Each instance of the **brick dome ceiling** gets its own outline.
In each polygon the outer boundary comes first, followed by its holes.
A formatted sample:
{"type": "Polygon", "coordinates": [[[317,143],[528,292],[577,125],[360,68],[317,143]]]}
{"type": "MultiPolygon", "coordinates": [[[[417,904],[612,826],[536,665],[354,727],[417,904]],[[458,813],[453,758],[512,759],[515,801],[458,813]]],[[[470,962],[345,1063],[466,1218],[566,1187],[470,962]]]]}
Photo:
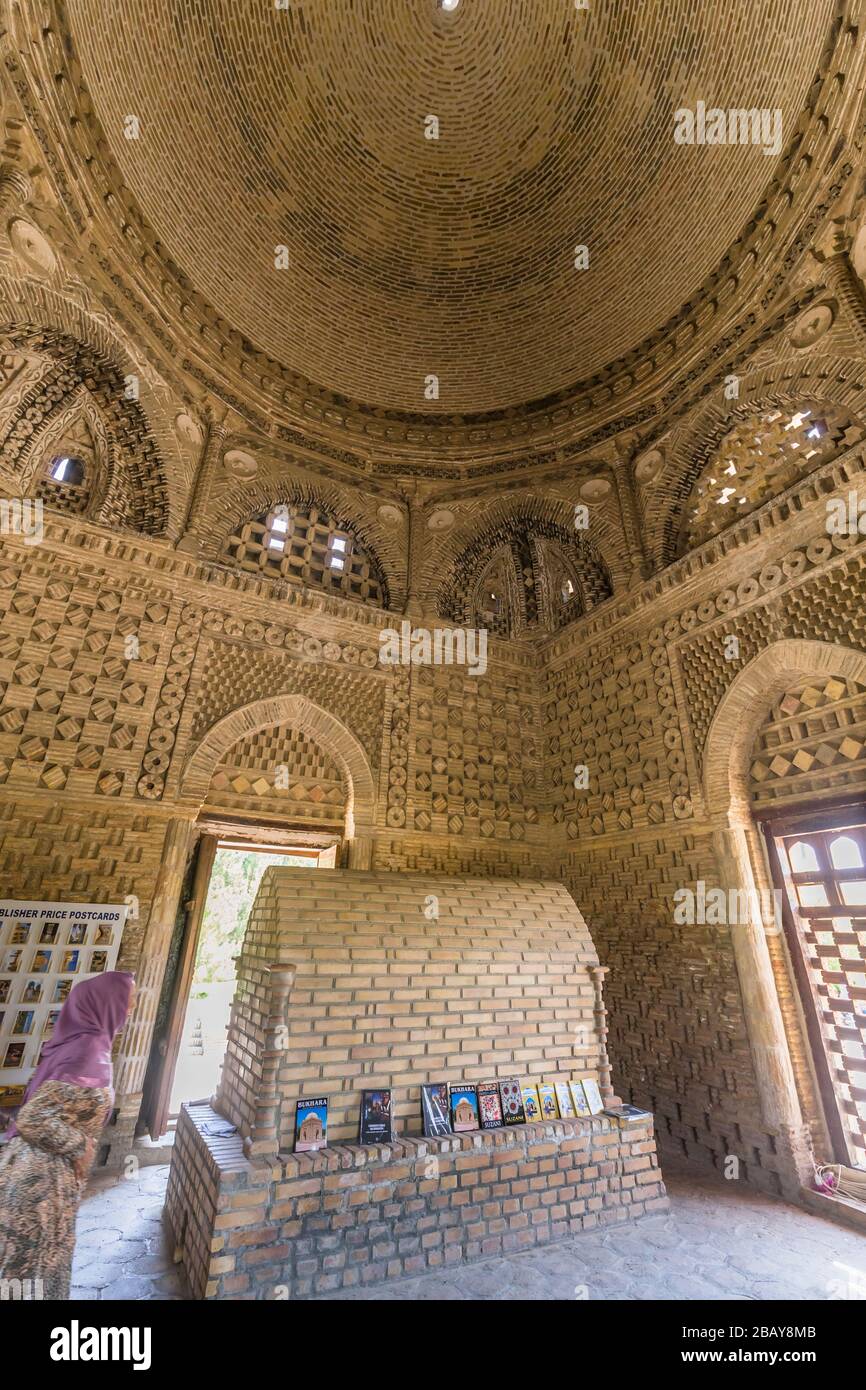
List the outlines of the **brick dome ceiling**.
{"type": "Polygon", "coordinates": [[[588,378],[661,325],[699,288],[749,222],[773,177],[776,161],[757,147],[684,147],[673,142],[673,111],[681,105],[781,108],[785,143],[793,131],[819,64],[833,15],[833,0],[774,0],[734,7],[694,0],[598,5],[585,14],[563,0],[463,0],[451,14],[430,0],[309,0],[284,10],[250,0],[212,0],[197,8],[160,0],[106,6],[105,0],[78,0],[66,10],[72,43],[111,157],[171,260],[218,313],[255,347],[318,386],[372,406],[450,414],[488,411],[536,400],[588,378]],[[590,270],[573,268],[577,243],[590,248],[590,270]],[[140,139],[125,139],[124,121],[132,113],[140,120],[140,139]],[[439,400],[424,398],[429,373],[440,378],[439,400]],[[439,140],[424,138],[427,116],[439,117],[439,140]],[[275,247],[288,247],[289,269],[275,269],[275,247]]]}

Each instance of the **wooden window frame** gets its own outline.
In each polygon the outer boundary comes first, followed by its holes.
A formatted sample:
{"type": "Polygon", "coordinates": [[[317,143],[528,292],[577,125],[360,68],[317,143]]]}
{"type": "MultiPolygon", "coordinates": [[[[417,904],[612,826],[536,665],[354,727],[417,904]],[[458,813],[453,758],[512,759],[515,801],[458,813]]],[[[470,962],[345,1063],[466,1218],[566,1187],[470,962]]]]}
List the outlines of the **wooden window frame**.
{"type": "MultiPolygon", "coordinates": [[[[849,793],[832,804],[822,803],[811,812],[788,807],[758,813],[755,820],[765,840],[774,888],[781,891],[783,929],[802,1011],[825,1122],[833,1150],[834,1161],[856,1168],[858,1163],[851,1151],[849,1136],[840,1111],[832,1065],[828,1054],[821,1021],[821,1005],[815,993],[810,966],[791,904],[788,888],[789,881],[779,854],[777,840],[801,833],[806,840],[812,834],[844,829],[853,824],[866,825],[866,801],[861,798],[852,799],[849,793]]],[[[866,877],[866,868],[859,875],[866,877]]]]}

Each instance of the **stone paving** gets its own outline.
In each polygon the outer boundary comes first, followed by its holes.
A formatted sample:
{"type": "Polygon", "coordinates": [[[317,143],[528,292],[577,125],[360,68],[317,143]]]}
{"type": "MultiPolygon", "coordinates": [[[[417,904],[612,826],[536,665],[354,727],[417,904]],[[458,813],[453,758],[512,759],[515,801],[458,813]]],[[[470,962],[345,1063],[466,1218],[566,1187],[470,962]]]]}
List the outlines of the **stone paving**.
{"type": "MultiPolygon", "coordinates": [[[[328,1295],[328,1299],[405,1300],[764,1300],[823,1300],[842,1297],[866,1299],[866,1236],[709,1174],[666,1166],[665,1175],[672,1206],[671,1215],[646,1219],[632,1225],[583,1234],[556,1245],[368,1289],[328,1295]]],[[[80,1210],[72,1298],[173,1300],[187,1298],[182,1270],[173,1264],[170,1244],[160,1219],[168,1166],[143,1167],[137,1178],[98,1177],[92,1181],[80,1210]]]]}

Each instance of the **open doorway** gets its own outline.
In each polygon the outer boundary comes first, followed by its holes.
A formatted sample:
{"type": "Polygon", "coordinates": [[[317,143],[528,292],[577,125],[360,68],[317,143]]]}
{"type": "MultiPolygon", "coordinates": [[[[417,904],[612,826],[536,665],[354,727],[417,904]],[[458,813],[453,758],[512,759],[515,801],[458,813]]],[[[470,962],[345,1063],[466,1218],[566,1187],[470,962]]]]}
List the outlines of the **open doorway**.
{"type": "Polygon", "coordinates": [[[168,1122],[172,1126],[183,1101],[208,1097],[215,1092],[226,1043],[226,1031],[235,985],[235,957],[239,954],[249,916],[264,870],[275,864],[313,867],[319,858],[315,853],[232,846],[220,843],[216,847],[209,881],[180,1034],[176,1066],[170,1094],[168,1122]]]}
{"type": "Polygon", "coordinates": [[[270,865],[335,868],[337,846],[296,846],[241,839],[225,839],[207,832],[201,838],[185,889],[170,964],[166,976],[144,1092],[142,1126],[155,1140],[174,1127],[182,1102],[209,1098],[215,1092],[226,1045],[226,1034],[235,984],[235,960],[241,950],[245,929],[263,874],[270,865]]]}

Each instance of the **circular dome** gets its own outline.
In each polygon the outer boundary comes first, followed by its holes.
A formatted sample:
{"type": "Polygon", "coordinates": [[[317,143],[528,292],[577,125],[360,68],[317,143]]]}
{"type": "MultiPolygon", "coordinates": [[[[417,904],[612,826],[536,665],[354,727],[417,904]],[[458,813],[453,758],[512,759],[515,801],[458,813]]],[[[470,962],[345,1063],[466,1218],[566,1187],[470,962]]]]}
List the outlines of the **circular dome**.
{"type": "Polygon", "coordinates": [[[449,415],[486,411],[537,400],[590,376],[660,326],[691,296],[742,232],[774,176],[778,156],[759,145],[685,145],[674,142],[675,111],[683,107],[768,108],[782,112],[782,149],[791,137],[820,60],[834,11],[833,0],[775,0],[736,8],[686,0],[578,9],[562,0],[464,0],[450,12],[433,0],[360,0],[347,4],[246,5],[230,0],[180,6],[172,0],[137,0],[106,12],[104,0],[79,0],[67,10],[72,42],[110,156],[179,273],[254,347],[319,386],[372,406],[449,415]]]}

